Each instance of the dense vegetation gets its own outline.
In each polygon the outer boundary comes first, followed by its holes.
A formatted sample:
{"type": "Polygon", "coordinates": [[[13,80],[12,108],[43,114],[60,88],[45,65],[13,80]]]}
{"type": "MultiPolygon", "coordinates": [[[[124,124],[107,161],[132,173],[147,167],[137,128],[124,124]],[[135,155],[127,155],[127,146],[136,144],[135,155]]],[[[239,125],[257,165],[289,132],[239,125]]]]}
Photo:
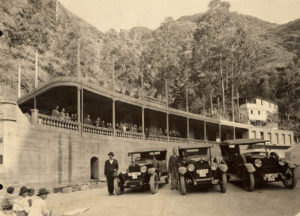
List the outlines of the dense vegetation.
{"type": "Polygon", "coordinates": [[[25,93],[33,89],[34,63],[35,49],[39,54],[39,82],[43,83],[54,77],[61,76],[76,76],[78,67],[77,54],[78,44],[80,48],[80,67],[82,79],[111,89],[112,70],[115,69],[117,90],[126,94],[138,96],[140,92],[141,82],[141,73],[143,75],[145,94],[149,96],[161,99],[165,99],[165,83],[169,88],[169,105],[184,110],[186,103],[184,95],[188,94],[188,102],[191,112],[202,113],[204,108],[212,110],[218,107],[218,111],[225,117],[234,115],[237,119],[237,104],[232,102],[234,98],[253,97],[257,96],[274,101],[279,104],[282,119],[286,120],[286,126],[299,132],[300,106],[300,19],[283,25],[272,24],[250,16],[243,15],[230,11],[230,5],[227,1],[211,0],[208,9],[205,13],[182,17],[177,20],[167,17],[158,29],[152,30],[142,27],[136,27],[118,32],[112,29],[104,33],[99,31],[60,6],[56,15],[56,0],[22,0],[10,1],[0,0],[1,10],[1,20],[0,29],[4,34],[0,40],[0,98],[16,100],[17,65],[22,65],[22,88],[25,93]]]}

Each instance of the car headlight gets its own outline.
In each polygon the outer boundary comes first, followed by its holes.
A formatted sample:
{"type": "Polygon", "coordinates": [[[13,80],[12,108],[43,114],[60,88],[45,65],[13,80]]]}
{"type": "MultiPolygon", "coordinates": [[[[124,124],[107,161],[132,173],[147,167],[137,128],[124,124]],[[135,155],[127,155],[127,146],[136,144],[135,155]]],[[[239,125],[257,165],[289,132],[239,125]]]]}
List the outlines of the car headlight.
{"type": "Polygon", "coordinates": [[[187,172],[187,168],[185,167],[179,167],[179,169],[178,170],[181,175],[183,175],[187,172]]]}
{"type": "Polygon", "coordinates": [[[261,167],[262,165],[262,161],[260,159],[256,159],[254,164],[255,164],[256,167],[261,167]]]}
{"type": "Polygon", "coordinates": [[[142,166],[140,169],[141,173],[145,173],[147,171],[147,167],[146,166],[142,166]]]}
{"type": "Polygon", "coordinates": [[[188,171],[192,172],[193,171],[195,170],[195,166],[193,164],[189,164],[187,167],[188,171]]]}
{"type": "Polygon", "coordinates": [[[212,171],[213,170],[216,170],[218,167],[217,163],[213,162],[211,166],[212,171]]]}

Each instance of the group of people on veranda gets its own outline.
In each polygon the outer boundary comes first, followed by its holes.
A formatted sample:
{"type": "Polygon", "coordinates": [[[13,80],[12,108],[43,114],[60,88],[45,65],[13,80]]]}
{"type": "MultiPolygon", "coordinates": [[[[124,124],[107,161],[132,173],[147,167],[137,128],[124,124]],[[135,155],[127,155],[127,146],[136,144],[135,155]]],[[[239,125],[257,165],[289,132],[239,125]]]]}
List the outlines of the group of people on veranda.
{"type": "MultiPolygon", "coordinates": [[[[109,151],[108,155],[109,159],[107,160],[106,160],[104,168],[104,173],[106,177],[109,196],[113,195],[114,193],[114,173],[118,171],[119,167],[118,162],[114,157],[114,153],[109,151]]],[[[177,149],[173,147],[172,154],[169,158],[168,167],[168,171],[171,177],[171,190],[175,190],[174,189],[178,190],[179,188],[179,175],[178,171],[179,165],[179,157],[177,154],[177,149]]]]}
{"type": "Polygon", "coordinates": [[[27,188],[26,186],[22,186],[19,191],[18,195],[14,194],[14,187],[8,187],[4,196],[1,203],[2,207],[2,210],[7,211],[11,210],[12,212],[13,210],[13,216],[51,216],[52,212],[53,211],[50,211],[47,205],[46,200],[49,193],[48,189],[43,188],[39,189],[38,193],[35,197],[35,190],[32,188],[27,188]]]}

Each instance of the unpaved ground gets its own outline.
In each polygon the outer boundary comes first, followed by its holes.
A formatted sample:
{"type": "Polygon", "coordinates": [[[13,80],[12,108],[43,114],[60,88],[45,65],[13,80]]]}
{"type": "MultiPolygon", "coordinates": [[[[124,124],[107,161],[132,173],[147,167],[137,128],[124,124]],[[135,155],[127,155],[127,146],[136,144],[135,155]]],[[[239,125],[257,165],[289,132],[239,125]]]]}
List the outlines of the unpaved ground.
{"type": "Polygon", "coordinates": [[[229,184],[227,193],[223,194],[219,192],[219,187],[214,187],[204,190],[193,191],[184,196],[180,195],[179,191],[171,191],[169,185],[162,186],[157,194],[152,195],[148,190],[138,191],[131,190],[120,196],[108,196],[106,188],[100,188],[66,194],[51,194],[48,200],[49,204],[53,210],[55,215],[62,215],[62,212],[79,208],[90,208],[87,212],[83,213],[82,216],[119,215],[119,216],[128,215],[144,215],[159,216],[170,215],[174,216],[179,215],[197,215],[212,216],[210,215],[227,216],[293,216],[300,212],[300,181],[298,185],[294,190],[289,190],[284,188],[282,183],[276,183],[268,184],[263,188],[258,188],[253,192],[247,192],[238,184],[229,184]]]}

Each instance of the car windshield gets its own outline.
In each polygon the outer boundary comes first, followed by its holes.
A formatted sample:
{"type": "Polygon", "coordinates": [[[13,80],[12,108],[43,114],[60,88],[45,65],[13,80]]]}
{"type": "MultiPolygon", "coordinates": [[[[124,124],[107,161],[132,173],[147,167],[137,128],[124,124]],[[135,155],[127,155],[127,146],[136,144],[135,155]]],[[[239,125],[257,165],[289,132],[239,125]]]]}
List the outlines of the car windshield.
{"type": "Polygon", "coordinates": [[[160,160],[164,160],[165,158],[165,154],[162,152],[142,152],[140,153],[135,153],[131,154],[132,156],[132,161],[138,161],[153,160],[153,159],[160,160]]]}
{"type": "Polygon", "coordinates": [[[266,153],[265,144],[263,143],[259,143],[257,144],[241,145],[240,146],[240,152],[243,154],[251,153],[264,154],[266,153]]]}
{"type": "Polygon", "coordinates": [[[199,148],[195,149],[186,149],[181,151],[181,157],[184,157],[189,160],[208,159],[209,157],[209,153],[208,148],[199,148]]]}

